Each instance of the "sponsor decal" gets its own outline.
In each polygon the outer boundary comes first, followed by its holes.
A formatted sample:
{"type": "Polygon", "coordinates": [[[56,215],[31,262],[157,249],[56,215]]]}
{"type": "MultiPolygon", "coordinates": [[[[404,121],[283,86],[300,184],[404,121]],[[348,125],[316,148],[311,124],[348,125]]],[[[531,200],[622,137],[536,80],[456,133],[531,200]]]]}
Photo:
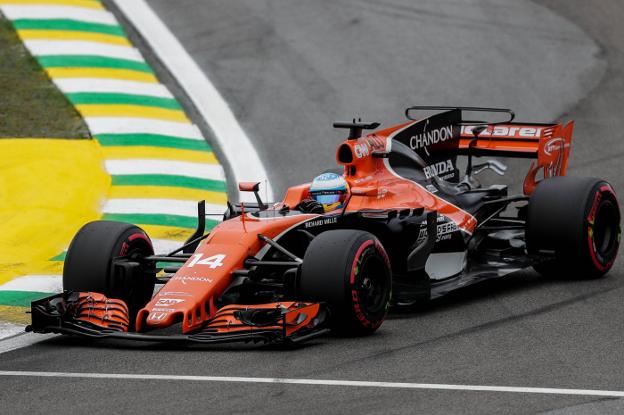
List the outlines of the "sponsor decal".
{"type": "Polygon", "coordinates": [[[156,308],[156,307],[152,309],[153,312],[157,312],[168,313],[176,311],[175,309],[167,308],[156,308]]]}
{"type": "Polygon", "coordinates": [[[547,178],[557,176],[560,174],[561,167],[559,163],[552,162],[544,166],[544,177],[547,178]]]}
{"type": "Polygon", "coordinates": [[[161,298],[156,302],[155,307],[165,307],[170,306],[181,303],[185,301],[184,299],[170,298],[161,298]]]}
{"type": "Polygon", "coordinates": [[[353,182],[356,184],[360,184],[360,183],[368,181],[373,179],[373,177],[374,176],[370,175],[363,178],[359,178],[354,180],[353,182]]]}
{"type": "Polygon", "coordinates": [[[161,321],[165,319],[167,317],[168,313],[164,312],[153,312],[149,314],[148,319],[148,320],[157,321],[161,321]]]}
{"type": "MultiPolygon", "coordinates": [[[[610,185],[607,184],[600,187],[595,195],[591,210],[587,218],[588,226],[587,236],[590,250],[590,255],[595,266],[601,271],[610,269],[616,258],[614,255],[611,259],[603,257],[600,252],[596,247],[594,237],[594,227],[597,210],[604,195],[610,195],[615,198],[615,195],[610,185]]],[[[618,228],[616,237],[619,244],[621,230],[618,228]]]]}
{"type": "Polygon", "coordinates": [[[124,256],[126,255],[129,248],[129,245],[125,242],[123,242],[122,245],[119,255],[120,256],[124,256]]]}
{"type": "MultiPolygon", "coordinates": [[[[513,126],[495,126],[493,129],[489,128],[480,133],[478,137],[498,137],[521,138],[537,138],[541,137],[543,128],[539,127],[513,126]]],[[[472,136],[472,130],[477,126],[461,126],[461,135],[466,136],[472,136]]]]}
{"type": "Polygon", "coordinates": [[[313,227],[322,226],[330,224],[334,224],[337,223],[337,217],[331,217],[327,218],[324,218],[310,221],[305,223],[305,228],[309,228],[313,227]]]}
{"type": "Polygon", "coordinates": [[[335,173],[330,172],[326,172],[318,176],[314,179],[314,182],[334,182],[340,178],[341,176],[335,173]]]}
{"type": "Polygon", "coordinates": [[[184,292],[162,292],[162,291],[158,293],[158,296],[181,296],[192,296],[192,294],[184,292]]]}
{"type": "MultiPolygon", "coordinates": [[[[454,166],[460,141],[461,110],[455,109],[447,112],[440,113],[418,121],[396,134],[392,138],[408,147],[418,155],[427,165],[432,166],[425,174],[429,177],[445,175],[445,180],[456,181],[458,173],[456,168],[437,163],[449,160],[454,166]],[[440,172],[450,170],[445,173],[440,172]]],[[[394,160],[390,157],[389,163],[393,164],[394,160]]]]}
{"type": "Polygon", "coordinates": [[[434,176],[440,176],[441,174],[454,173],[454,168],[453,164],[451,160],[445,160],[426,166],[423,170],[425,175],[427,179],[429,179],[434,176]]]}
{"type": "Polygon", "coordinates": [[[428,184],[424,187],[426,187],[427,191],[431,193],[435,193],[439,191],[438,190],[435,186],[431,184],[428,184]]]}
{"type": "Polygon", "coordinates": [[[371,135],[366,137],[366,142],[372,149],[376,151],[380,151],[385,150],[386,145],[385,143],[385,139],[379,137],[375,135],[371,135]]]}
{"type": "Polygon", "coordinates": [[[176,280],[182,282],[182,284],[186,285],[188,281],[193,282],[203,282],[212,283],[213,279],[206,277],[186,276],[181,276],[177,275],[173,277],[172,276],[172,280],[176,280]]]}
{"type": "Polygon", "coordinates": [[[361,158],[365,157],[369,155],[369,148],[367,143],[357,143],[359,144],[355,144],[354,148],[355,154],[357,158],[361,158]]]}
{"type": "Polygon", "coordinates": [[[377,199],[381,199],[385,197],[387,195],[388,191],[388,189],[386,188],[378,188],[378,190],[377,199]]]}
{"type": "MultiPolygon", "coordinates": [[[[437,231],[436,242],[444,240],[450,239],[453,233],[458,231],[458,227],[457,227],[456,223],[451,221],[452,222],[447,222],[437,225],[437,231]]],[[[417,239],[417,243],[421,243],[425,241],[428,237],[428,233],[426,228],[422,228],[419,232],[418,238],[417,239]]]]}
{"type": "Polygon", "coordinates": [[[443,180],[450,181],[453,181],[454,180],[456,175],[456,171],[452,171],[454,172],[442,176],[438,176],[443,180]]]}
{"type": "Polygon", "coordinates": [[[421,153],[421,156],[431,157],[430,152],[451,151],[457,148],[459,144],[459,125],[461,121],[461,110],[452,110],[427,117],[413,124],[396,134],[393,138],[409,147],[414,151],[421,153]]]}
{"type": "Polygon", "coordinates": [[[562,150],[570,146],[570,144],[565,142],[562,138],[553,138],[544,144],[544,152],[545,154],[551,156],[553,151],[554,152],[562,150]]]}
{"type": "Polygon", "coordinates": [[[220,254],[214,255],[204,259],[202,259],[203,253],[193,254],[191,261],[185,266],[190,268],[196,265],[208,265],[212,269],[223,266],[223,261],[227,256],[224,254],[220,254]]]}
{"type": "Polygon", "coordinates": [[[570,147],[570,143],[565,141],[562,137],[556,137],[548,140],[541,148],[542,153],[537,160],[539,161],[544,170],[544,178],[560,175],[563,163],[564,150],[570,147]]]}
{"type": "Polygon", "coordinates": [[[428,131],[423,131],[422,133],[411,136],[409,143],[409,146],[414,150],[422,148],[448,140],[453,138],[452,127],[450,126],[446,126],[428,131]]]}

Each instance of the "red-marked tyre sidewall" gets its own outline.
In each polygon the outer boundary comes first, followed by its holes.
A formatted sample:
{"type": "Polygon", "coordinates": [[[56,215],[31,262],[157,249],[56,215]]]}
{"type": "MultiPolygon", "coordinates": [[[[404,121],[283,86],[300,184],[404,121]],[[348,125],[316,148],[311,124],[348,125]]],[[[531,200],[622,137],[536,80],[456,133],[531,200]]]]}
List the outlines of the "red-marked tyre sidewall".
{"type": "Polygon", "coordinates": [[[298,298],[307,301],[325,302],[330,308],[332,327],[337,334],[362,335],[372,333],[378,329],[387,315],[391,294],[391,276],[390,262],[384,248],[374,235],[367,232],[356,230],[331,230],[316,236],[306,251],[298,284],[298,298]]]}
{"type": "Polygon", "coordinates": [[[369,304],[365,304],[359,289],[363,283],[364,273],[367,265],[366,262],[372,260],[381,260],[386,269],[390,270],[390,262],[384,249],[377,239],[367,239],[357,250],[353,260],[349,278],[349,289],[351,304],[353,308],[354,316],[366,331],[375,331],[382,323],[385,319],[388,309],[388,305],[375,304],[372,308],[369,304]]]}
{"type": "Polygon", "coordinates": [[[597,273],[601,275],[609,271],[613,265],[617,255],[621,234],[621,230],[619,225],[620,217],[618,202],[615,193],[610,185],[602,181],[595,192],[586,220],[585,239],[588,253],[592,263],[597,273]]]}

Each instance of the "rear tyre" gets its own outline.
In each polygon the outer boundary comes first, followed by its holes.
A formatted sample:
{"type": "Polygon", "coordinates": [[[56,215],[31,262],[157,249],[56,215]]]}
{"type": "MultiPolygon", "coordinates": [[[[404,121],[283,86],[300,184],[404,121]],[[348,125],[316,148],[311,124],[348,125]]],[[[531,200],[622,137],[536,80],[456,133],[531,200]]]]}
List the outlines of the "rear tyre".
{"type": "Polygon", "coordinates": [[[155,282],[155,273],[145,268],[154,268],[149,264],[145,264],[141,259],[154,253],[151,241],[145,232],[137,226],[126,223],[110,221],[94,221],[83,226],[74,237],[68,249],[64,265],[63,278],[63,286],[64,290],[101,293],[110,298],[120,299],[127,303],[130,313],[130,321],[133,322],[137,312],[151,299],[155,282]],[[113,267],[113,260],[117,257],[127,257],[139,263],[131,268],[133,272],[121,272],[117,267],[113,267]]]}
{"type": "Polygon", "coordinates": [[[374,235],[367,232],[352,230],[331,230],[323,233],[314,238],[305,253],[298,286],[298,297],[302,300],[324,302],[328,304],[331,314],[331,324],[334,331],[349,335],[364,335],[373,333],[384,321],[390,304],[392,277],[389,259],[383,247],[374,235]]]}
{"type": "Polygon", "coordinates": [[[584,279],[601,277],[608,272],[616,259],[620,238],[620,213],[616,195],[609,183],[601,179],[570,177],[555,177],[542,181],[532,194],[528,207],[527,216],[526,243],[529,253],[539,254],[540,250],[554,252],[554,259],[539,264],[533,267],[541,274],[551,276],[561,276],[584,279]]]}

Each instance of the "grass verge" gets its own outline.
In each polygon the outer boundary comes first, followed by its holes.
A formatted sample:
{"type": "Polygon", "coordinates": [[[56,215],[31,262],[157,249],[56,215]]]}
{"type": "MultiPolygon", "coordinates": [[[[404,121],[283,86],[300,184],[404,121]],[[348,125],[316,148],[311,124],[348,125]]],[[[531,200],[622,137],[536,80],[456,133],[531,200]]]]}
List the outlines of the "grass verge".
{"type": "Polygon", "coordinates": [[[64,95],[59,91],[21,42],[10,22],[5,19],[0,14],[0,137],[12,137],[19,138],[23,137],[72,138],[89,138],[88,129],[80,116],[64,95]]]}

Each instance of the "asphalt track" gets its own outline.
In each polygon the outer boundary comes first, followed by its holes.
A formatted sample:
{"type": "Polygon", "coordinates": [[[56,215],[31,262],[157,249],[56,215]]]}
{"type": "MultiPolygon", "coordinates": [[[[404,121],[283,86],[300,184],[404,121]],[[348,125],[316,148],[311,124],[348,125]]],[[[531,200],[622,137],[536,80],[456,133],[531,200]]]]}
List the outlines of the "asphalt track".
{"type": "MultiPolygon", "coordinates": [[[[403,107],[413,104],[501,105],[515,108],[522,119],[548,120],[564,115],[577,121],[570,174],[600,176],[609,179],[620,192],[624,191],[624,169],[620,161],[624,153],[620,121],[623,117],[624,57],[622,46],[624,5],[618,0],[600,2],[539,0],[539,4],[515,1],[429,2],[392,1],[286,2],[249,0],[233,2],[152,0],[151,5],[215,82],[256,144],[279,193],[287,183],[306,180],[331,162],[339,134],[328,128],[333,120],[357,115],[389,124],[399,121],[403,107]]],[[[378,333],[366,339],[323,338],[294,351],[234,347],[178,349],[174,347],[57,338],[0,355],[0,370],[358,380],[389,382],[624,390],[624,301],[624,266],[621,259],[607,277],[598,281],[546,280],[528,271],[457,292],[414,314],[393,314],[378,333]]],[[[624,403],[620,398],[594,396],[320,385],[209,382],[133,379],[53,378],[35,377],[1,377],[0,400],[6,413],[73,411],[77,413],[154,412],[262,413],[267,412],[328,413],[623,413],[624,403]]],[[[522,177],[515,164],[510,176],[522,177]]]]}

